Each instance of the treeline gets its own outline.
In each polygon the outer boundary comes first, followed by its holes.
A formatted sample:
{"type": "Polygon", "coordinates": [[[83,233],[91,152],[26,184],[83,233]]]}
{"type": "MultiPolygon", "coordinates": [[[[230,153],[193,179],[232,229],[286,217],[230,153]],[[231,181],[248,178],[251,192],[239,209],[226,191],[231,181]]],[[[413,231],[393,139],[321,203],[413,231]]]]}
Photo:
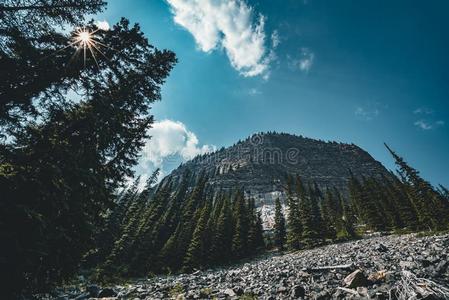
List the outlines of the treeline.
{"type": "Polygon", "coordinates": [[[276,201],[275,216],[275,243],[278,248],[283,249],[286,244],[292,250],[315,246],[322,243],[327,240],[345,240],[355,237],[355,217],[351,206],[347,200],[341,194],[337,189],[328,189],[322,192],[316,184],[305,185],[299,176],[295,177],[291,176],[288,178],[287,193],[287,204],[288,208],[287,225],[287,230],[283,229],[286,222],[281,207],[279,199],[276,201]]]}
{"type": "Polygon", "coordinates": [[[97,238],[97,248],[87,256],[86,266],[96,266],[99,279],[110,280],[116,277],[143,276],[154,273],[188,272],[193,270],[227,263],[253,255],[272,242],[280,250],[288,249],[293,250],[313,247],[321,244],[352,239],[367,231],[397,231],[442,230],[448,228],[449,205],[448,190],[443,187],[436,189],[420,177],[417,171],[407,165],[403,159],[390,150],[399,166],[398,177],[392,173],[369,178],[357,177],[350,172],[348,183],[349,194],[343,194],[337,188],[321,190],[315,183],[306,183],[298,176],[288,176],[285,206],[278,198],[275,203],[275,220],[273,232],[263,234],[262,222],[253,199],[246,199],[242,190],[238,189],[231,193],[215,193],[213,188],[207,184],[207,176],[186,174],[175,182],[170,176],[154,188],[157,172],[149,179],[145,188],[140,193],[137,189],[138,181],[118,196],[117,205],[106,217],[107,225],[97,238]],[[196,181],[194,188],[188,189],[192,181],[196,181]]]}
{"type": "Polygon", "coordinates": [[[142,192],[137,191],[136,184],[119,197],[117,208],[108,217],[108,228],[99,235],[98,251],[90,255],[98,264],[98,274],[101,279],[110,279],[115,277],[142,276],[152,273],[167,273],[179,271],[187,272],[199,268],[228,263],[233,260],[247,257],[264,248],[262,222],[259,214],[256,210],[254,200],[246,199],[242,191],[238,190],[232,194],[223,193],[213,196],[207,190],[207,178],[203,175],[199,176],[193,189],[187,190],[188,182],[193,179],[187,172],[179,182],[164,181],[153,192],[154,174],[142,192]]]}
{"type": "Polygon", "coordinates": [[[349,186],[351,203],[358,218],[360,223],[364,223],[369,229],[376,230],[390,230],[405,229],[409,231],[430,230],[442,230],[448,228],[449,222],[449,201],[447,189],[441,185],[438,190],[420,176],[418,171],[411,167],[399,156],[386,145],[395,160],[398,170],[398,176],[392,173],[388,176],[382,176],[379,178],[367,178],[357,179],[351,174],[349,186]]]}
{"type": "Polygon", "coordinates": [[[376,231],[397,231],[412,232],[426,230],[438,231],[448,229],[449,225],[449,190],[441,185],[436,189],[419,175],[418,171],[411,167],[399,156],[386,145],[393,157],[398,168],[398,176],[393,173],[376,177],[358,178],[349,171],[350,176],[348,185],[349,197],[343,197],[337,189],[322,191],[314,184],[305,186],[299,176],[288,178],[287,193],[288,218],[287,227],[280,200],[276,200],[275,211],[274,240],[277,247],[282,250],[286,244],[289,249],[299,249],[320,244],[327,240],[342,240],[356,237],[357,232],[376,231]]]}

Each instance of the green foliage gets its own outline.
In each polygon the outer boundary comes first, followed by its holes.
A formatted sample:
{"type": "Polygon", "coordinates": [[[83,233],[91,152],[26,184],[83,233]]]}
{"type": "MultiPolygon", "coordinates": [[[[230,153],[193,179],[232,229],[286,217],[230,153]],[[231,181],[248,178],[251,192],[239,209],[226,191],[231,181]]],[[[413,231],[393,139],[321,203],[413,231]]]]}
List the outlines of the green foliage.
{"type": "MultiPolygon", "coordinates": [[[[166,272],[189,271],[225,263],[252,255],[264,247],[262,224],[260,217],[255,208],[254,200],[245,198],[242,191],[238,190],[231,195],[220,193],[213,196],[208,194],[207,178],[204,174],[194,175],[185,174],[178,182],[163,181],[154,193],[137,194],[130,189],[120,198],[133,197],[133,204],[127,206],[129,216],[123,226],[109,256],[120,258],[114,260],[115,269],[108,270],[108,259],[103,265],[103,272],[118,272],[123,276],[138,276],[152,272],[166,272]],[[186,184],[195,178],[196,184],[192,190],[186,190],[186,184]],[[127,254],[120,256],[115,253],[127,254]]],[[[416,222],[417,214],[407,189],[411,187],[393,175],[368,178],[358,178],[351,174],[349,181],[350,198],[346,198],[336,189],[328,189],[323,194],[316,184],[309,184],[305,187],[300,177],[296,175],[295,184],[290,177],[287,191],[289,211],[288,229],[286,228],[280,200],[276,199],[275,214],[274,239],[278,248],[282,250],[285,242],[292,249],[315,246],[326,240],[342,241],[354,238],[365,230],[410,230],[416,222]]],[[[443,199],[445,193],[441,191],[437,194],[443,199]]]]}
{"type": "Polygon", "coordinates": [[[184,271],[190,271],[195,268],[201,267],[204,259],[207,255],[208,246],[206,242],[208,234],[207,229],[207,223],[210,213],[210,206],[208,201],[201,210],[200,218],[197,223],[189,246],[185,255],[184,262],[184,271]]]}
{"type": "Polygon", "coordinates": [[[428,182],[421,177],[418,171],[408,165],[405,161],[386,145],[385,145],[395,160],[402,183],[403,189],[408,198],[407,203],[410,203],[414,207],[418,221],[417,224],[418,229],[425,230],[443,230],[449,227],[449,203],[445,197],[428,182]]]}
{"type": "Polygon", "coordinates": [[[258,299],[258,297],[252,293],[245,293],[238,297],[239,300],[254,300],[258,299]]]}
{"type": "MultiPolygon", "coordinates": [[[[103,1],[56,1],[39,1],[38,7],[29,6],[36,1],[20,1],[20,8],[17,1],[6,1],[6,12],[2,11],[0,38],[2,45],[0,49],[0,133],[5,137],[0,144],[0,192],[2,196],[0,216],[0,234],[3,239],[0,267],[3,272],[7,271],[5,293],[31,293],[45,291],[55,284],[69,279],[76,271],[84,255],[88,253],[92,263],[99,259],[99,254],[113,253],[110,258],[122,260],[127,254],[120,251],[133,242],[135,229],[139,227],[138,207],[144,206],[144,198],[135,202],[133,193],[116,198],[127,177],[132,176],[139,152],[148,137],[147,129],[154,120],[149,110],[152,103],[160,99],[160,88],[177,60],[171,51],[161,51],[150,45],[138,26],[130,26],[128,21],[123,19],[108,31],[97,31],[96,39],[106,46],[96,61],[89,55],[85,64],[80,56],[72,58],[75,48],[66,46],[70,43],[70,36],[56,31],[52,26],[65,24],[78,25],[85,14],[95,13],[102,9],[103,1]],[[95,242],[101,235],[103,228],[108,228],[111,239],[102,234],[105,250],[97,252],[95,242]],[[80,99],[68,98],[68,91],[75,91],[80,99]],[[27,14],[33,24],[19,22],[27,14]],[[115,220],[106,218],[112,213],[115,220]],[[134,218],[128,219],[125,212],[134,218]]],[[[88,23],[87,30],[97,30],[93,23],[88,23]]]]}
{"type": "MultiPolygon", "coordinates": [[[[298,195],[293,192],[293,179],[289,176],[288,181],[287,193],[289,210],[288,215],[287,240],[288,248],[292,250],[298,250],[301,246],[302,226],[300,216],[299,200],[298,195]]],[[[300,192],[300,195],[304,196],[302,184],[299,180],[297,183],[301,185],[298,188],[300,192]]]]}
{"type": "Polygon", "coordinates": [[[184,287],[179,283],[177,283],[177,284],[170,288],[169,292],[168,293],[171,299],[176,299],[178,295],[183,294],[185,291],[184,287]]]}
{"type": "Polygon", "coordinates": [[[285,246],[286,240],[286,223],[281,204],[281,203],[278,197],[275,202],[275,213],[274,234],[275,246],[281,251],[283,251],[285,246]]]}
{"type": "MultiPolygon", "coordinates": [[[[222,194],[212,197],[207,192],[207,178],[202,174],[195,176],[187,173],[175,183],[165,180],[160,183],[156,191],[149,193],[144,191],[136,194],[131,191],[132,187],[124,194],[134,194],[133,204],[129,206],[127,220],[120,231],[121,235],[117,237],[112,248],[106,245],[105,249],[111,249],[105,260],[100,263],[100,278],[109,278],[117,275],[121,277],[134,276],[143,276],[149,273],[172,272],[182,271],[186,272],[211,266],[250,256],[265,247],[263,237],[262,221],[256,210],[253,200],[245,199],[242,191],[237,191],[232,197],[222,194]],[[186,190],[186,183],[197,177],[195,186],[191,191],[186,190]]],[[[107,251],[100,245],[99,246],[103,252],[107,251]]]]}

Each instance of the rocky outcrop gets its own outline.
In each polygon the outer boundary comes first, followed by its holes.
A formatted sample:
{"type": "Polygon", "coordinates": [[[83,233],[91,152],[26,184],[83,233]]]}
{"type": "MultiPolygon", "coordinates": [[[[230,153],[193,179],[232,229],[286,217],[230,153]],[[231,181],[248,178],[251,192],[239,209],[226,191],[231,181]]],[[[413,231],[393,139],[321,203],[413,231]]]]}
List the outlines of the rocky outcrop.
{"type": "MultiPolygon", "coordinates": [[[[116,294],[115,299],[303,299],[390,299],[423,299],[449,299],[449,235],[422,237],[411,235],[377,237],[344,243],[325,246],[319,248],[281,255],[273,254],[226,268],[220,268],[173,276],[165,276],[133,281],[125,285],[111,287],[116,294]],[[380,251],[379,245],[384,245],[380,251]]],[[[61,291],[55,297],[75,298],[79,295],[86,295],[82,286],[71,290],[61,291]]]]}
{"type": "Polygon", "coordinates": [[[264,133],[255,135],[230,147],[221,149],[215,152],[200,156],[182,165],[171,173],[165,180],[169,178],[176,181],[188,170],[193,174],[199,175],[203,172],[209,177],[209,191],[216,192],[220,190],[233,190],[238,187],[244,189],[248,196],[256,199],[256,205],[272,204],[277,197],[284,197],[287,175],[300,175],[305,183],[316,184],[323,190],[327,188],[338,188],[342,193],[347,194],[347,185],[350,171],[357,177],[378,177],[382,175],[390,176],[387,170],[367,153],[356,145],[333,142],[326,142],[288,134],[264,133]]]}

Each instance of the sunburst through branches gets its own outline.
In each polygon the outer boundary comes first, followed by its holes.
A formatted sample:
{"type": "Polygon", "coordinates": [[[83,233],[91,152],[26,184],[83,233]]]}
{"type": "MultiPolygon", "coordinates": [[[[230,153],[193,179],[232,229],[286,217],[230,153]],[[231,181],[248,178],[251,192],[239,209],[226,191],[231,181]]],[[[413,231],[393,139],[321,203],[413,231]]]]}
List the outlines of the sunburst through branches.
{"type": "Polygon", "coordinates": [[[69,46],[73,46],[77,48],[76,49],[75,55],[82,51],[83,53],[83,57],[84,65],[86,65],[86,61],[88,53],[89,52],[94,60],[97,66],[99,67],[97,59],[95,55],[95,51],[99,53],[105,57],[99,48],[100,46],[107,47],[107,46],[98,41],[97,37],[95,34],[99,29],[94,30],[90,31],[89,29],[84,28],[80,28],[75,31],[74,35],[71,40],[72,41],[69,46]]]}

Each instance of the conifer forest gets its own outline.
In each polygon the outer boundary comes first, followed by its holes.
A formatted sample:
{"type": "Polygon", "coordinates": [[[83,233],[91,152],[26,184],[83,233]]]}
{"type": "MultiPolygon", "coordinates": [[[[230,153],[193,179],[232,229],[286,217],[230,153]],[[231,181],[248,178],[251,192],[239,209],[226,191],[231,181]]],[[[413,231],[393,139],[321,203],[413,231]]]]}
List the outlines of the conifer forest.
{"type": "MultiPolygon", "coordinates": [[[[409,116],[416,119],[407,133],[402,118],[382,119],[400,106],[385,99],[368,103],[313,104],[302,102],[304,97],[349,97],[370,84],[381,90],[374,79],[363,81],[369,73],[396,76],[400,69],[409,74],[413,64],[420,70],[412,45],[406,52],[391,40],[392,50],[402,54],[381,64],[357,34],[376,35],[388,40],[390,35],[368,24],[374,17],[354,3],[342,2],[348,15],[359,14],[342,20],[332,4],[321,1],[287,1],[279,6],[253,0],[167,0],[163,1],[81,0],[0,0],[0,246],[1,299],[438,299],[449,299],[449,203],[447,147],[446,104],[428,102],[426,107],[408,101],[403,107],[417,107],[409,116]],[[363,51],[364,62],[334,76],[332,60],[345,61],[347,52],[363,51]],[[353,118],[338,115],[348,107],[356,107],[353,118]],[[321,119],[337,127],[325,131],[320,127],[321,119]],[[344,38],[337,35],[340,27],[349,32],[344,38]],[[323,80],[325,88],[316,88],[317,80],[323,80]],[[357,82],[343,83],[347,78],[359,78],[357,82]],[[321,38],[335,31],[336,38],[321,38]],[[335,142],[353,140],[370,152],[353,143],[335,142]],[[351,48],[358,41],[364,48],[351,48]],[[365,75],[359,75],[360,68],[367,68],[365,75]]],[[[435,36],[425,37],[444,48],[442,37],[447,28],[436,9],[422,9],[424,31],[441,19],[435,36]]],[[[404,87],[408,80],[397,81],[397,89],[390,87],[386,79],[383,92],[419,93],[404,87]]],[[[405,42],[422,36],[409,34],[405,27],[391,29],[405,42]]],[[[412,40],[416,47],[436,59],[438,51],[418,48],[433,43],[412,40]]],[[[435,84],[448,76],[444,67],[437,76],[425,79],[435,84]]],[[[416,16],[407,10],[402,16],[414,24],[416,16]]],[[[434,89],[435,99],[447,86],[434,89]]]]}

